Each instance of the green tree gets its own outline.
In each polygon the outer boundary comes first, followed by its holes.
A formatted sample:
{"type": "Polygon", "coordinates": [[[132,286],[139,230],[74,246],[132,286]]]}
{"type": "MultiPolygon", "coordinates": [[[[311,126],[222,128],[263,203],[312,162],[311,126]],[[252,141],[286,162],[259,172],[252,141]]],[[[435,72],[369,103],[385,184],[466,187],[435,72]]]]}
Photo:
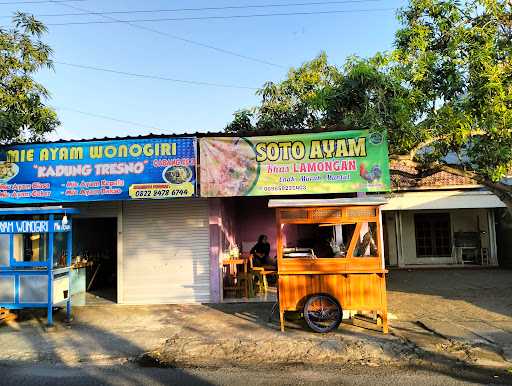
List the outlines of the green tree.
{"type": "Polygon", "coordinates": [[[411,93],[412,101],[420,120],[415,123],[421,136],[413,147],[400,149],[410,162],[418,162],[424,173],[431,173],[440,169],[471,178],[487,187],[496,194],[511,208],[512,204],[512,187],[501,182],[512,167],[512,24],[511,3],[507,1],[486,0],[466,1],[411,0],[410,4],[398,14],[403,27],[396,33],[396,48],[391,57],[396,72],[411,93]],[[446,162],[449,154],[457,155],[457,162],[446,162]]]}
{"type": "Polygon", "coordinates": [[[48,133],[54,130],[59,124],[55,111],[44,104],[49,95],[47,90],[40,84],[33,79],[33,75],[42,68],[52,68],[52,49],[40,40],[43,34],[47,31],[45,26],[32,16],[22,13],[16,13],[12,21],[12,27],[8,29],[0,28],[0,143],[30,140],[41,140],[48,133]]]}
{"type": "Polygon", "coordinates": [[[317,57],[297,68],[290,69],[287,78],[280,83],[267,82],[257,93],[261,98],[261,104],[256,107],[235,112],[233,121],[225,128],[229,132],[252,131],[259,130],[267,132],[286,133],[301,132],[313,129],[355,129],[388,130],[394,133],[390,140],[392,149],[401,149],[414,139],[414,131],[411,123],[414,119],[414,111],[409,102],[409,90],[403,87],[392,71],[385,71],[383,65],[385,58],[379,56],[370,60],[353,57],[349,58],[342,68],[329,64],[326,56],[323,52],[317,57]]]}
{"type": "Polygon", "coordinates": [[[409,4],[398,13],[401,27],[396,34],[394,50],[387,54],[379,54],[368,60],[350,58],[341,70],[328,64],[324,54],[296,69],[291,69],[286,80],[278,84],[268,83],[257,93],[262,97],[261,104],[255,108],[238,112],[227,130],[271,130],[281,132],[300,131],[315,128],[356,128],[388,131],[391,153],[419,168],[423,176],[443,170],[468,177],[486,186],[512,209],[512,187],[501,182],[512,167],[512,23],[511,2],[492,0],[455,1],[451,0],[410,0],[409,4]]]}

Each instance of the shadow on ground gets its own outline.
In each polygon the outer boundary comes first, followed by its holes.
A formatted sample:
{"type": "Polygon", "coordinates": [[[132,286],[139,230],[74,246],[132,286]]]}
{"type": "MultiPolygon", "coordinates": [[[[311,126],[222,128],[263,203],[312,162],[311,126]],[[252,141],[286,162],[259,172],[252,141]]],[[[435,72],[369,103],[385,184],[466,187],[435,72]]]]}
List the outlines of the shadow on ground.
{"type": "MultiPolygon", "coordinates": [[[[49,331],[46,327],[46,315],[42,312],[24,312],[20,315],[19,324],[0,327],[0,345],[4,351],[9,348],[5,338],[9,334],[19,341],[21,351],[16,359],[10,359],[4,356],[0,361],[0,367],[3,379],[0,383],[4,385],[13,384],[19,385],[33,382],[34,375],[39,376],[38,385],[53,385],[67,377],[72,384],[89,385],[109,385],[113,384],[130,385],[150,384],[155,385],[163,385],[168,384],[161,381],[161,377],[153,378],[151,373],[142,374],[137,372],[116,371],[114,379],[111,373],[102,371],[101,366],[80,366],[80,363],[94,363],[116,365],[125,364],[128,358],[141,354],[145,350],[136,344],[132,340],[122,336],[107,327],[110,323],[107,310],[102,310],[101,314],[107,317],[102,321],[106,328],[100,327],[78,321],[70,324],[65,323],[65,313],[61,311],[55,312],[56,328],[49,331]],[[40,363],[50,363],[52,367],[40,367],[40,363]]],[[[176,369],[173,376],[182,384],[208,385],[209,383],[183,370],[176,369]]]]}
{"type": "MultiPolygon", "coordinates": [[[[44,379],[57,379],[60,369],[74,369],[80,366],[80,374],[95,383],[111,384],[107,376],[92,367],[82,367],[83,363],[121,364],[139,357],[144,353],[170,355],[167,365],[188,367],[200,364],[222,366],[255,366],[259,369],[297,365],[313,368],[359,365],[373,371],[388,367],[421,371],[434,371],[460,381],[512,384],[512,375],[506,370],[472,366],[440,350],[425,348],[401,337],[365,330],[344,324],[334,333],[322,335],[309,332],[300,321],[288,322],[285,333],[280,333],[276,324],[268,323],[272,303],[219,305],[105,306],[74,308],[74,322],[69,325],[63,322],[64,312],[56,312],[57,328],[52,332],[46,332],[44,326],[46,319],[45,313],[26,313],[17,324],[0,327],[0,364],[10,369],[9,374],[17,374],[13,369],[31,367],[37,362],[55,363],[55,374],[41,374],[44,379]]],[[[512,297],[506,281],[510,271],[486,270],[482,272],[453,270],[448,272],[427,271],[419,273],[392,271],[388,285],[390,309],[401,319],[414,321],[426,314],[470,320],[486,317],[494,323],[503,322],[504,332],[510,316],[509,309],[512,297]],[[459,314],[461,309],[480,310],[471,314],[459,314]],[[489,305],[482,299],[492,297],[496,296],[489,305]],[[481,298],[473,301],[477,293],[484,293],[481,298]]],[[[137,375],[134,371],[119,374],[122,384],[159,383],[161,378],[151,378],[151,372],[137,375]]],[[[206,383],[183,370],[184,383],[206,383]]],[[[430,337],[429,331],[415,329],[409,332],[430,337]]],[[[152,364],[165,364],[166,358],[162,357],[152,364]]]]}

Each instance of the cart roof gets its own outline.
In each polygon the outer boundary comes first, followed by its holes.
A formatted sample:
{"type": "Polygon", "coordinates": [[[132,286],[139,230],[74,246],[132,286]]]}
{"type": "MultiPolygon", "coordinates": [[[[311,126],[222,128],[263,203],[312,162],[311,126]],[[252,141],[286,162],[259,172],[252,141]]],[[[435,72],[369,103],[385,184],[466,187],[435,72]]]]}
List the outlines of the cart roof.
{"type": "Polygon", "coordinates": [[[268,205],[269,208],[289,207],[320,207],[347,206],[361,205],[368,206],[378,206],[386,204],[388,200],[381,196],[370,196],[366,197],[348,198],[324,199],[270,199],[268,205]]]}

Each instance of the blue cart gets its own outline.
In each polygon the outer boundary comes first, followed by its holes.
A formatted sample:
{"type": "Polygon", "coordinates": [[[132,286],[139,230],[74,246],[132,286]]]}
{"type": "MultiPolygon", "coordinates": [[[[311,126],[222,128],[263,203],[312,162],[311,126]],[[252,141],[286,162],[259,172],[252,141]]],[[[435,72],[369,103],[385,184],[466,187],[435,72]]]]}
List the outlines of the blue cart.
{"type": "Polygon", "coordinates": [[[72,254],[72,226],[71,219],[67,217],[79,212],[75,209],[52,206],[45,207],[34,207],[0,208],[0,307],[8,309],[46,308],[48,313],[47,320],[49,326],[53,325],[53,319],[52,312],[54,307],[66,306],[67,317],[69,321],[71,312],[70,270],[72,254]]]}

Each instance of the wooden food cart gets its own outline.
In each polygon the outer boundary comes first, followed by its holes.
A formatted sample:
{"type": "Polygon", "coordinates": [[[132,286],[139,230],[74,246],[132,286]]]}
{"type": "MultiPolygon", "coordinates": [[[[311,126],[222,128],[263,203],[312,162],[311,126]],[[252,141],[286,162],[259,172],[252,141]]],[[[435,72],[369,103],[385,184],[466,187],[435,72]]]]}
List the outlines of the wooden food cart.
{"type": "Polygon", "coordinates": [[[276,208],[277,235],[278,287],[280,326],[284,332],[284,312],[289,311],[301,311],[309,326],[316,332],[328,332],[338,327],[343,317],[343,309],[358,312],[370,312],[376,324],[384,334],[388,332],[386,289],[382,231],[380,206],[386,202],[380,199],[356,198],[319,200],[315,199],[295,200],[269,200],[269,207],[276,208]],[[312,247],[309,252],[305,245],[294,248],[286,239],[288,227],[305,225],[311,230],[314,226],[331,228],[334,238],[330,244],[333,248],[333,255],[327,258],[318,255],[312,247]]]}

